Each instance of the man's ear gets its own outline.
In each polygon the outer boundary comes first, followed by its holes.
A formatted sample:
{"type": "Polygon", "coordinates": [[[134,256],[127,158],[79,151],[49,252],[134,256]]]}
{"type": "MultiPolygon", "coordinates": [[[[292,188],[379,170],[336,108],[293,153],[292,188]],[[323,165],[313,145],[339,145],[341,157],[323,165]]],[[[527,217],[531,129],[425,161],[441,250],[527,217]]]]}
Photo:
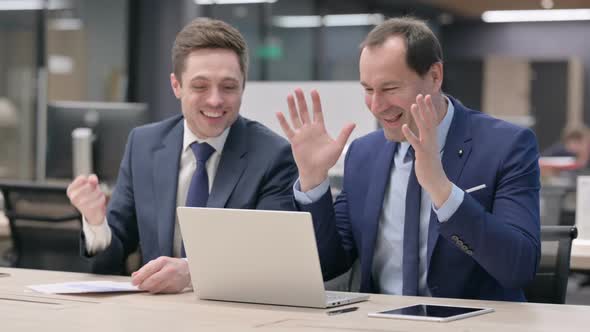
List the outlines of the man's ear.
{"type": "Polygon", "coordinates": [[[172,89],[177,99],[181,98],[181,84],[180,80],[177,79],[174,73],[171,73],[170,76],[170,80],[172,89]]]}
{"type": "Polygon", "coordinates": [[[439,91],[440,91],[442,87],[443,77],[443,63],[441,62],[437,62],[433,64],[429,70],[428,74],[432,80],[434,86],[434,90],[439,91]]]}

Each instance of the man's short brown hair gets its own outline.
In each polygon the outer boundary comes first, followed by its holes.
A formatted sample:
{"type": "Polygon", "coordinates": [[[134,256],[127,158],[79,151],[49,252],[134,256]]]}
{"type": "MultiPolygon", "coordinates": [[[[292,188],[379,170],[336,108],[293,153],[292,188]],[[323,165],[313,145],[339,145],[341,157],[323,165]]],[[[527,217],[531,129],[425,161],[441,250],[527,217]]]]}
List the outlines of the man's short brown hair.
{"type": "Polygon", "coordinates": [[[433,64],[439,62],[443,62],[443,57],[441,45],[436,37],[425,21],[413,17],[408,16],[399,18],[391,18],[376,26],[367,36],[360,46],[361,50],[366,47],[369,48],[381,46],[391,37],[396,36],[400,36],[405,39],[406,49],[406,62],[409,67],[422,77],[426,74],[433,64]]]}
{"type": "Polygon", "coordinates": [[[196,50],[209,48],[216,49],[226,49],[234,51],[238,57],[240,68],[244,78],[244,85],[247,76],[248,68],[248,60],[247,45],[245,39],[239,31],[230,25],[222,21],[208,18],[197,18],[192,21],[183,28],[177,35],[172,50],[172,56],[173,72],[177,79],[181,82],[181,76],[185,69],[186,59],[190,53],[196,50]]]}
{"type": "Polygon", "coordinates": [[[588,127],[583,124],[576,124],[576,125],[568,127],[565,128],[562,133],[562,140],[566,143],[570,141],[581,141],[589,137],[590,135],[590,131],[588,127]]]}

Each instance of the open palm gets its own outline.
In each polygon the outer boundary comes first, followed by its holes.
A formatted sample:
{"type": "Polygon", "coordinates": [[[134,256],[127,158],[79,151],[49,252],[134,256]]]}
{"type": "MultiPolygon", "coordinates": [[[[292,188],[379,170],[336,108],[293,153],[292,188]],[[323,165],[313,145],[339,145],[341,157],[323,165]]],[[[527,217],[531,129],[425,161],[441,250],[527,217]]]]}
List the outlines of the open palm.
{"type": "Polygon", "coordinates": [[[355,125],[350,123],[342,129],[338,137],[334,139],[329,135],[325,127],[319,94],[314,89],[311,93],[313,108],[313,119],[311,119],[302,89],[295,89],[295,98],[291,95],[287,97],[291,122],[290,126],[282,113],[277,113],[277,117],[284,132],[291,144],[293,153],[299,172],[301,188],[304,192],[314,188],[326,179],[330,168],[334,166],[340,156],[349,137],[355,125]]]}

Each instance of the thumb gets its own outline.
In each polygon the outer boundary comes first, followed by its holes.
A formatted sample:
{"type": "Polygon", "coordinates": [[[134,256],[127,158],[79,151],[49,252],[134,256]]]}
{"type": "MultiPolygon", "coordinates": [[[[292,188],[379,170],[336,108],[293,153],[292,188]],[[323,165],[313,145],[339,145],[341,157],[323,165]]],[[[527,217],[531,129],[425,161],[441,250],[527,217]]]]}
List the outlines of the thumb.
{"type": "Polygon", "coordinates": [[[349,123],[342,129],[336,140],[341,150],[343,149],[356,125],[353,123],[349,123]]]}

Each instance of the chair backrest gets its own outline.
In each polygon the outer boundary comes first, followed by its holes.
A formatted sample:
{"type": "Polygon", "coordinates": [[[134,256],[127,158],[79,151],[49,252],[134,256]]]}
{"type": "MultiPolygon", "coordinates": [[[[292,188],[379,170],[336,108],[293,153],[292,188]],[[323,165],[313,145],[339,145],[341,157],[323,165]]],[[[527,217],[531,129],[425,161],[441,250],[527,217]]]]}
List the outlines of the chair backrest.
{"type": "Polygon", "coordinates": [[[541,260],[534,280],[526,287],[525,292],[527,298],[529,302],[535,302],[561,304],[565,303],[568,279],[570,268],[570,262],[572,242],[577,236],[577,228],[574,226],[541,226],[541,260]]]}
{"type": "Polygon", "coordinates": [[[89,272],[89,265],[80,255],[81,214],[69,203],[66,192],[67,186],[61,185],[26,182],[4,181],[0,183],[0,190],[4,199],[4,212],[10,223],[11,238],[13,243],[12,262],[13,267],[81,272],[89,272]]]}

